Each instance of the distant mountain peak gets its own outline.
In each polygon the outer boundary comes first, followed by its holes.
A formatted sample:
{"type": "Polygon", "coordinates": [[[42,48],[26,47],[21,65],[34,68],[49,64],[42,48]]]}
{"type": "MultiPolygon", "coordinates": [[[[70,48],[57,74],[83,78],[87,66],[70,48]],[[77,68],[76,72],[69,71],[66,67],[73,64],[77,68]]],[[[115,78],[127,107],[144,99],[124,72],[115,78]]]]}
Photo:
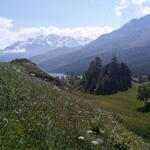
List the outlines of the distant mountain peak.
{"type": "MultiPolygon", "coordinates": [[[[18,56],[16,57],[17,59],[19,54],[19,58],[25,57],[26,58],[33,57],[40,54],[43,54],[55,49],[64,47],[69,48],[79,47],[83,46],[87,44],[92,40],[88,38],[77,38],[66,36],[62,36],[55,34],[50,34],[48,35],[41,35],[37,37],[34,38],[30,38],[26,40],[22,41],[18,41],[9,46],[4,49],[0,50],[0,58],[4,56],[6,59],[11,57],[11,54],[13,57],[14,60],[15,56],[18,56]],[[9,55],[10,57],[9,57],[6,56],[9,55]]],[[[8,59],[9,60],[11,60],[12,59],[8,59]]]]}
{"type": "Polygon", "coordinates": [[[40,45],[46,45],[53,46],[53,48],[64,47],[74,47],[81,46],[85,45],[91,41],[92,39],[89,38],[79,37],[76,38],[68,36],[63,36],[51,33],[52,34],[45,35],[41,35],[34,38],[30,38],[26,40],[22,41],[18,41],[6,47],[4,50],[7,49],[7,50],[10,49],[15,49],[17,47],[26,47],[28,45],[33,45],[31,44],[40,45]]]}

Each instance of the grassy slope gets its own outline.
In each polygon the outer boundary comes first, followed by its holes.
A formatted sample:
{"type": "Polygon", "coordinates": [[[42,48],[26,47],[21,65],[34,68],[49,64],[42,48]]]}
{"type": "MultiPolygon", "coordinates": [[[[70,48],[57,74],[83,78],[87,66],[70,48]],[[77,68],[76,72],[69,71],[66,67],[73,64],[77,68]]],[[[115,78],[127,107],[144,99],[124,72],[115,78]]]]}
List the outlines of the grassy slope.
{"type": "Polygon", "coordinates": [[[119,122],[108,113],[99,109],[96,109],[93,105],[89,105],[77,96],[74,95],[62,89],[62,84],[56,84],[55,79],[50,77],[46,74],[42,72],[34,65],[29,62],[21,62],[5,63],[0,63],[0,146],[2,150],[19,150],[23,150],[25,149],[30,150],[67,149],[107,149],[111,149],[118,147],[129,149],[129,147],[136,150],[139,149],[147,150],[148,148],[142,141],[142,140],[135,136],[124,128],[119,122]],[[91,144],[92,140],[98,140],[98,145],[91,144]],[[87,134],[86,130],[91,130],[96,131],[91,134],[87,134]],[[83,140],[79,140],[78,137],[83,136],[86,138],[83,140]],[[29,70],[34,72],[35,76],[31,76],[29,70]],[[51,83],[49,78],[52,78],[51,83]]]}
{"type": "Polygon", "coordinates": [[[113,112],[120,115],[120,116],[123,120],[125,126],[136,133],[137,134],[144,137],[144,138],[150,142],[150,112],[146,113],[140,112],[135,109],[142,107],[143,107],[143,103],[139,102],[137,99],[137,92],[138,86],[136,83],[129,91],[125,92],[121,92],[113,95],[107,96],[99,96],[87,94],[84,94],[84,96],[88,99],[93,100],[98,106],[102,107],[108,111],[113,112]]]}
{"type": "Polygon", "coordinates": [[[64,85],[64,84],[57,79],[51,76],[49,76],[49,75],[38,68],[37,68],[35,64],[30,61],[26,59],[17,59],[13,61],[10,63],[15,65],[13,66],[18,68],[15,68],[21,70],[19,71],[24,71],[25,73],[36,77],[40,79],[42,79],[46,81],[54,83],[54,84],[62,87],[63,89],[64,85]]]}

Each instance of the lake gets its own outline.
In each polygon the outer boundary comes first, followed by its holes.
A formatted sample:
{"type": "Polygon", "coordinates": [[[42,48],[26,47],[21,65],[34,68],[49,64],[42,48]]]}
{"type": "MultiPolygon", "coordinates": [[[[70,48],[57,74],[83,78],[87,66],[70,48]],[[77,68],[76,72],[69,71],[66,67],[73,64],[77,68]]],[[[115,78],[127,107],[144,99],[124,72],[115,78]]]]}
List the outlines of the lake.
{"type": "Polygon", "coordinates": [[[50,75],[57,78],[62,79],[63,78],[65,79],[69,76],[63,73],[49,73],[49,75],[50,75]]]}

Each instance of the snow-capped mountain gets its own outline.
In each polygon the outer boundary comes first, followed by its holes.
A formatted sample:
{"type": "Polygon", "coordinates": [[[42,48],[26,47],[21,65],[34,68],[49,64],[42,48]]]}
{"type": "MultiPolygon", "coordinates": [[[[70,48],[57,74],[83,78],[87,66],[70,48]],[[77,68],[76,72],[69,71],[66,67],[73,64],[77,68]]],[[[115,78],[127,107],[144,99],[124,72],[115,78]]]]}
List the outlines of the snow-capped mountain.
{"type": "Polygon", "coordinates": [[[18,41],[2,50],[0,50],[0,60],[4,60],[7,61],[12,59],[25,57],[27,58],[32,57],[37,55],[46,53],[50,51],[58,48],[65,47],[69,48],[83,46],[87,44],[92,40],[88,38],[75,38],[67,36],[61,36],[53,34],[50,34],[46,36],[39,36],[35,38],[28,39],[24,41],[18,41]]]}

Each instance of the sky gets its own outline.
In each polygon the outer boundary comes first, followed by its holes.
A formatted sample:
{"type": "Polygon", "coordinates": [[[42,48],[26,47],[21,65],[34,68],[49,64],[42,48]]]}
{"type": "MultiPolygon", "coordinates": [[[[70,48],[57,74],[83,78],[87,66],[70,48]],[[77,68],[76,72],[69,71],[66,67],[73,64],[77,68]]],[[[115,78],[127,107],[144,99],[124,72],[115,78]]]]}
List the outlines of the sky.
{"type": "Polygon", "coordinates": [[[0,11],[0,47],[1,49],[19,40],[25,40],[29,38],[33,38],[40,35],[47,35],[51,33],[57,34],[62,36],[83,37],[88,37],[94,39],[101,35],[112,31],[120,27],[126,23],[130,20],[134,18],[138,18],[150,13],[150,0],[5,0],[1,0],[0,11]]]}

